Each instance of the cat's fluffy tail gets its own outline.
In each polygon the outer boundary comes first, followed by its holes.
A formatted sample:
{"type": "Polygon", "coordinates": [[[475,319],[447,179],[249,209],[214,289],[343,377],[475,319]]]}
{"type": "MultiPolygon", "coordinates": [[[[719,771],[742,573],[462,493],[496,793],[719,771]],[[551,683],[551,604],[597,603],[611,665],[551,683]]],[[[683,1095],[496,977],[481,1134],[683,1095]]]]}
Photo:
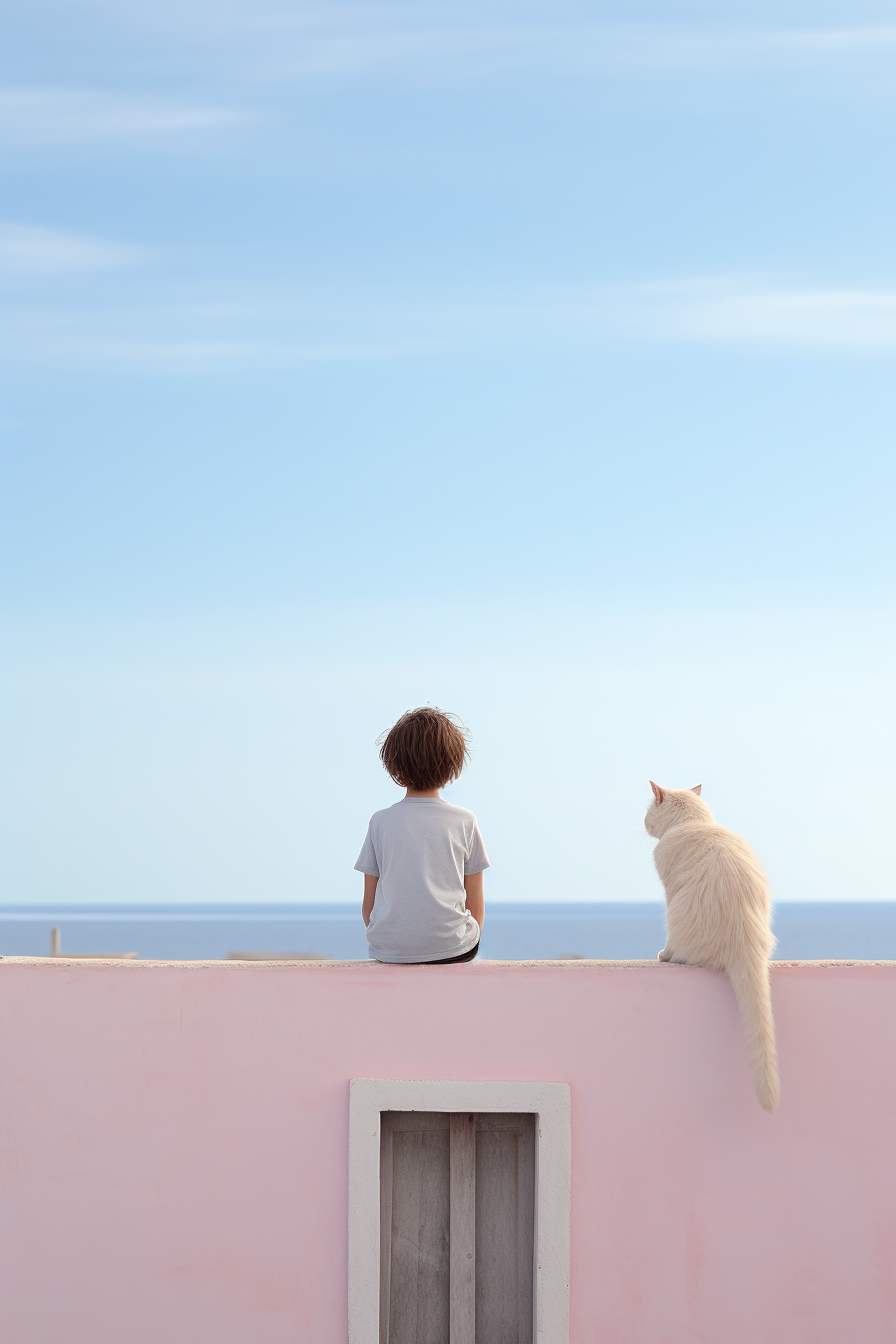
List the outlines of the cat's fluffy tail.
{"type": "Polygon", "coordinates": [[[738,1002],[749,1054],[752,1078],[757,1098],[765,1110],[772,1112],[776,1109],[779,1098],[779,1083],[774,1023],[772,1011],[767,958],[754,955],[745,957],[727,968],[738,1002]]]}

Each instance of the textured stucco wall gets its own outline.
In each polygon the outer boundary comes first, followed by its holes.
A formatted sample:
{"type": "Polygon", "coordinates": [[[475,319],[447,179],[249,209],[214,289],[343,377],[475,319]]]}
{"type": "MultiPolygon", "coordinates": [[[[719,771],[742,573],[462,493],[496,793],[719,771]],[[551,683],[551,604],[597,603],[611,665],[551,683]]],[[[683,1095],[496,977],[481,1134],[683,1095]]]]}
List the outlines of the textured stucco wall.
{"type": "Polygon", "coordinates": [[[571,1084],[573,1162],[571,1340],[648,1344],[892,1344],[896,1333],[896,964],[776,965],[772,974],[782,1082],[782,1105],[770,1118],[752,1096],[732,991],[721,974],[656,964],[477,964],[445,968],[390,968],[374,965],[106,964],[0,961],[0,1312],[4,1344],[281,1344],[346,1344],[348,1095],[350,1077],[554,1080],[571,1084]]]}

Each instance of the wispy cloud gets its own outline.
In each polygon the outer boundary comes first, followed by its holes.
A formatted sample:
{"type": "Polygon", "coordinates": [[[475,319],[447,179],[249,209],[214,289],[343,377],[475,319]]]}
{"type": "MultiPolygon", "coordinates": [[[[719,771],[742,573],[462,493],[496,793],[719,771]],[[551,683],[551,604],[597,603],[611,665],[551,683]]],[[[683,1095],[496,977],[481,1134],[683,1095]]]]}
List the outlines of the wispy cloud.
{"type": "Polygon", "coordinates": [[[303,364],[377,359],[392,353],[383,343],[364,339],[364,334],[346,324],[344,337],[326,330],[324,322],[311,323],[302,331],[284,329],[279,311],[265,312],[264,308],[193,305],[110,307],[89,306],[64,308],[25,304],[6,308],[0,335],[0,355],[11,363],[154,375],[226,374],[238,370],[255,371],[283,369],[303,364]]]}
{"type": "Polygon", "coordinates": [[[896,288],[877,288],[797,285],[739,276],[627,284],[588,285],[525,290],[503,295],[481,293],[467,303],[460,299],[382,315],[383,325],[402,333],[405,348],[434,348],[493,345],[584,345],[606,341],[648,341],[841,350],[896,350],[896,288]]]}
{"type": "Polygon", "coordinates": [[[387,351],[362,345],[215,339],[179,339],[175,337],[141,337],[132,333],[121,336],[86,334],[57,335],[48,342],[42,342],[39,351],[34,344],[24,357],[75,367],[144,374],[180,376],[226,374],[239,370],[253,372],[280,370],[306,364],[364,361],[384,357],[387,351]]]}
{"type": "Polygon", "coordinates": [[[693,70],[744,69],[787,63],[828,62],[835,58],[888,56],[896,52],[896,24],[821,27],[668,21],[614,22],[575,19],[545,11],[524,21],[505,21],[486,7],[422,11],[421,6],[358,9],[331,5],[266,10],[255,6],[230,10],[230,35],[243,26],[253,59],[265,52],[275,67],[299,75],[318,76],[390,73],[474,76],[504,70],[541,68],[584,73],[693,70]]]}
{"type": "Polygon", "coordinates": [[[358,295],[278,296],[227,304],[99,307],[52,309],[35,305],[7,311],[7,335],[0,338],[0,349],[10,361],[162,374],[274,371],[314,362],[433,358],[464,350],[541,349],[648,343],[709,344],[812,352],[896,352],[896,289],[776,286],[739,279],[709,279],[551,289],[499,294],[417,296],[403,306],[392,293],[387,300],[358,295]]]}
{"type": "Polygon", "coordinates": [[[0,275],[23,276],[112,269],[143,261],[148,254],[143,250],[104,239],[27,224],[0,222],[0,275]]]}
{"type": "Polygon", "coordinates": [[[787,29],[774,32],[777,45],[806,51],[833,52],[863,52],[883,54],[896,48],[896,24],[853,26],[852,27],[787,29]]]}
{"type": "Polygon", "coordinates": [[[159,97],[138,97],[100,90],[38,87],[8,87],[0,89],[0,144],[15,146],[64,145],[88,142],[143,140],[161,137],[170,139],[180,133],[207,131],[247,120],[246,113],[222,107],[175,102],[159,97]]]}
{"type": "MultiPolygon", "coordinates": [[[[198,58],[205,72],[210,58],[228,72],[339,77],[400,73],[405,76],[467,77],[515,69],[625,72],[731,68],[876,57],[896,53],[896,23],[795,24],[783,11],[776,23],[749,23],[725,17],[723,6],[713,21],[694,22],[679,18],[618,21],[594,18],[595,5],[555,6],[544,0],[514,10],[490,0],[458,0],[453,4],[398,3],[284,0],[163,0],[143,7],[116,0],[95,0],[73,6],[44,0],[43,14],[31,21],[51,25],[56,17],[69,25],[80,10],[86,32],[97,29],[126,51],[135,38],[158,53],[175,48],[181,72],[198,58]]],[[[220,107],[160,104],[117,98],[129,134],[218,125],[241,115],[220,107]]],[[[85,104],[74,110],[85,129],[105,121],[101,111],[85,104]]],[[[64,97],[92,99],[98,95],[60,91],[64,97]]],[[[33,14],[34,0],[27,7],[19,0],[25,14],[33,14]]],[[[52,98],[60,90],[33,91],[52,98]]]]}
{"type": "MultiPolygon", "coordinates": [[[[146,39],[163,45],[156,58],[160,71],[171,64],[170,44],[176,44],[178,73],[200,68],[204,79],[211,64],[269,103],[273,85],[395,79],[412,83],[530,76],[625,79],[744,76],[761,69],[816,72],[820,78],[832,69],[869,69],[885,61],[887,74],[896,52],[896,23],[837,27],[643,21],[619,23],[576,18],[535,7],[527,21],[508,20],[489,6],[438,9],[414,5],[259,5],[243,0],[217,6],[196,0],[183,4],[124,9],[118,2],[99,7],[118,30],[112,43],[146,39]]],[[[173,148],[259,119],[256,112],[221,101],[91,87],[19,84],[0,88],[0,148],[140,144],[173,148]]],[[[43,17],[49,24],[56,8],[52,3],[43,17]]]]}
{"type": "Polygon", "coordinates": [[[633,288],[631,292],[630,319],[635,327],[656,338],[717,343],[737,343],[832,349],[896,349],[896,289],[773,286],[734,280],[702,280],[633,288]]]}

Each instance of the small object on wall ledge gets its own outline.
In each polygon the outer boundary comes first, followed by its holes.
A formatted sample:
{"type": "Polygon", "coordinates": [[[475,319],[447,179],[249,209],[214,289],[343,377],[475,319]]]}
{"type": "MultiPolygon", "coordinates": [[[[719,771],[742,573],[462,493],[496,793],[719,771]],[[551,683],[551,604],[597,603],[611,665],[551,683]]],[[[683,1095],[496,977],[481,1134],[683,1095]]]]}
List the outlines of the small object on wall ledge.
{"type": "Polygon", "coordinates": [[[329,955],[316,952],[267,952],[233,951],[228,953],[228,960],[261,961],[321,961],[330,959],[329,955]]]}
{"type": "Polygon", "coordinates": [[[138,954],[133,952],[81,953],[69,953],[63,954],[61,948],[61,929],[55,925],[51,929],[51,944],[50,957],[64,957],[68,960],[82,959],[98,960],[102,959],[115,960],[127,960],[138,959],[138,954]]]}

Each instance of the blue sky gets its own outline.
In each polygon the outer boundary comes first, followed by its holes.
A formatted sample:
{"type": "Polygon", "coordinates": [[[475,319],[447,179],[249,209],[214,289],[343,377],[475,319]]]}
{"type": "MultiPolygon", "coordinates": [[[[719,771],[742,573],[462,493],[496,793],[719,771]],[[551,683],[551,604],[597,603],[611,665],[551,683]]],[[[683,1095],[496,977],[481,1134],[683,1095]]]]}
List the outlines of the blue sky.
{"type": "Polygon", "coordinates": [[[477,810],[494,860],[488,888],[495,899],[646,899],[660,894],[640,829],[649,775],[673,786],[701,782],[720,819],[751,837],[781,899],[893,897],[889,823],[896,327],[893,140],[896,16],[886,4],[336,5],[58,3],[9,3],[0,48],[0,259],[3,470],[0,515],[4,672],[2,892],[6,901],[353,899],[353,863],[369,812],[396,797],[377,764],[373,740],[407,706],[428,702],[459,711],[474,731],[475,763],[451,796],[477,810]]]}

